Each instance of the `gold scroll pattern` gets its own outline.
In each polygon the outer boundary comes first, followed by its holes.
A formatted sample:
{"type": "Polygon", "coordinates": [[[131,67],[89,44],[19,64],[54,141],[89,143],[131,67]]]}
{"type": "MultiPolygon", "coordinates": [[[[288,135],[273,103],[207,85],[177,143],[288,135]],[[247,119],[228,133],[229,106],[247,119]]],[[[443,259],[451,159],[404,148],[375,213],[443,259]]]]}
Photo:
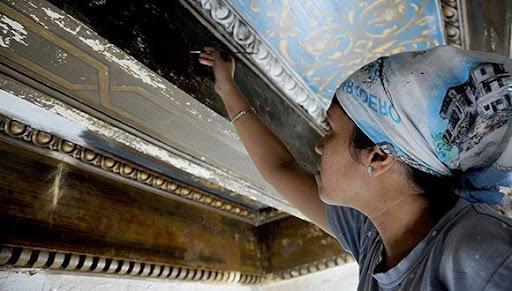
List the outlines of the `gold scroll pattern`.
{"type": "MultiPolygon", "coordinates": [[[[312,0],[301,1],[300,5],[293,1],[285,0],[276,6],[273,1],[263,0],[251,0],[250,7],[252,13],[265,13],[273,25],[264,34],[268,37],[278,39],[278,51],[294,69],[312,84],[318,94],[323,94],[325,90],[330,91],[332,84],[338,84],[352,72],[363,65],[372,61],[381,56],[428,47],[438,46],[440,42],[434,35],[438,32],[437,19],[435,15],[429,15],[425,8],[432,4],[432,0],[409,1],[405,0],[369,0],[353,1],[350,8],[341,12],[337,10],[330,11],[316,1],[312,0]],[[313,59],[298,57],[297,51],[303,51],[313,59]],[[403,37],[403,33],[414,31],[411,37],[403,37]],[[340,25],[339,18],[345,25],[340,25]]],[[[332,94],[326,97],[330,99],[332,94]]]]}

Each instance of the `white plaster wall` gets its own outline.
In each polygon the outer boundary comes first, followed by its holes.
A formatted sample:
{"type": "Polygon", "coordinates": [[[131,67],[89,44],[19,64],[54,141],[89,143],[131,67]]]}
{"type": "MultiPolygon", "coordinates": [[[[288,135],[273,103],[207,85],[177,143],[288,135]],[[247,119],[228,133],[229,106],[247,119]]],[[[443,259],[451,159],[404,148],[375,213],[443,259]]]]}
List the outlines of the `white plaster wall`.
{"type": "Polygon", "coordinates": [[[28,271],[18,271],[11,270],[7,271],[0,271],[0,291],[106,291],[136,291],[140,290],[149,291],[216,291],[259,291],[259,286],[248,286],[229,284],[210,284],[174,281],[167,281],[155,279],[148,279],[130,278],[99,276],[80,274],[49,273],[44,271],[38,271],[32,274],[28,271]]]}
{"type": "Polygon", "coordinates": [[[320,291],[356,290],[358,279],[358,266],[354,263],[348,264],[300,277],[275,283],[253,286],[229,284],[210,284],[175,281],[168,281],[153,279],[125,278],[83,274],[56,273],[43,271],[13,270],[6,270],[0,271],[0,291],[69,291],[73,290],[96,291],[134,291],[138,290],[161,291],[262,291],[320,291]]]}
{"type": "Polygon", "coordinates": [[[358,276],[359,268],[356,262],[342,265],[318,272],[288,280],[280,281],[275,283],[262,285],[260,291],[335,291],[356,290],[358,283],[358,276]]]}

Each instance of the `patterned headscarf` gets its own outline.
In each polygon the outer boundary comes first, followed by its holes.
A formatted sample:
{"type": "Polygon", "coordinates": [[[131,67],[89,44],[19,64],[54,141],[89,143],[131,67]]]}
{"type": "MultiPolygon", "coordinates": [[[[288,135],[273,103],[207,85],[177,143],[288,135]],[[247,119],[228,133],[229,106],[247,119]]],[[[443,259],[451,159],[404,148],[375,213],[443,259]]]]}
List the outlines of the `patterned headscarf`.
{"type": "Polygon", "coordinates": [[[360,69],[344,81],[335,94],[341,105],[356,125],[387,153],[416,168],[435,175],[458,175],[460,179],[459,195],[471,201],[482,202],[510,207],[510,200],[505,193],[510,190],[512,165],[512,127],[510,121],[512,117],[512,59],[497,54],[470,51],[448,46],[443,46],[425,51],[402,53],[380,58],[360,69]]]}

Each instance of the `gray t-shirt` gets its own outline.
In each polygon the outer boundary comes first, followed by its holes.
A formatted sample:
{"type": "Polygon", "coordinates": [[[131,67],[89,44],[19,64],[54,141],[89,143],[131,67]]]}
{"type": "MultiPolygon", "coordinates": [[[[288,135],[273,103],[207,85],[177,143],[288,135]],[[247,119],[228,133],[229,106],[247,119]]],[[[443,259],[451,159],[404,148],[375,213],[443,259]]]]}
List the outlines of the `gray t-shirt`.
{"type": "Polygon", "coordinates": [[[512,290],[512,220],[498,214],[490,207],[484,204],[475,204],[459,199],[454,208],[447,213],[421,242],[397,265],[383,273],[374,273],[375,268],[381,260],[383,243],[375,227],[367,217],[353,208],[327,205],[326,209],[329,222],[333,232],[343,247],[352,253],[360,268],[358,290],[508,290],[512,290]]]}

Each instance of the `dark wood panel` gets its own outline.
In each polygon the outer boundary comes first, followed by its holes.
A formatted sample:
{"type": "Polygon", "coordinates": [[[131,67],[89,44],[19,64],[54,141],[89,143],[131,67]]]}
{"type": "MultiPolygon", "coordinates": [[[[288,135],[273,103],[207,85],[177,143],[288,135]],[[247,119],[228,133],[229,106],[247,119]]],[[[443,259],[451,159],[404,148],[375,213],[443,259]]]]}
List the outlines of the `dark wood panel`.
{"type": "Polygon", "coordinates": [[[467,8],[467,25],[468,29],[467,33],[469,37],[469,48],[475,50],[496,52],[505,55],[510,55],[510,51],[512,22],[512,1],[508,0],[496,0],[474,1],[469,0],[465,1],[467,8]]]}
{"type": "Polygon", "coordinates": [[[170,264],[199,268],[209,268],[247,272],[263,272],[261,260],[263,250],[259,246],[254,228],[248,224],[159,196],[119,182],[43,156],[1,140],[0,143],[0,243],[49,248],[137,260],[170,264]]]}
{"type": "Polygon", "coordinates": [[[319,228],[312,224],[294,217],[289,217],[263,225],[258,229],[260,237],[264,244],[267,251],[268,259],[267,271],[272,273],[287,270],[298,266],[307,264],[336,256],[344,255],[348,255],[334,238],[324,232],[319,228]]]}

